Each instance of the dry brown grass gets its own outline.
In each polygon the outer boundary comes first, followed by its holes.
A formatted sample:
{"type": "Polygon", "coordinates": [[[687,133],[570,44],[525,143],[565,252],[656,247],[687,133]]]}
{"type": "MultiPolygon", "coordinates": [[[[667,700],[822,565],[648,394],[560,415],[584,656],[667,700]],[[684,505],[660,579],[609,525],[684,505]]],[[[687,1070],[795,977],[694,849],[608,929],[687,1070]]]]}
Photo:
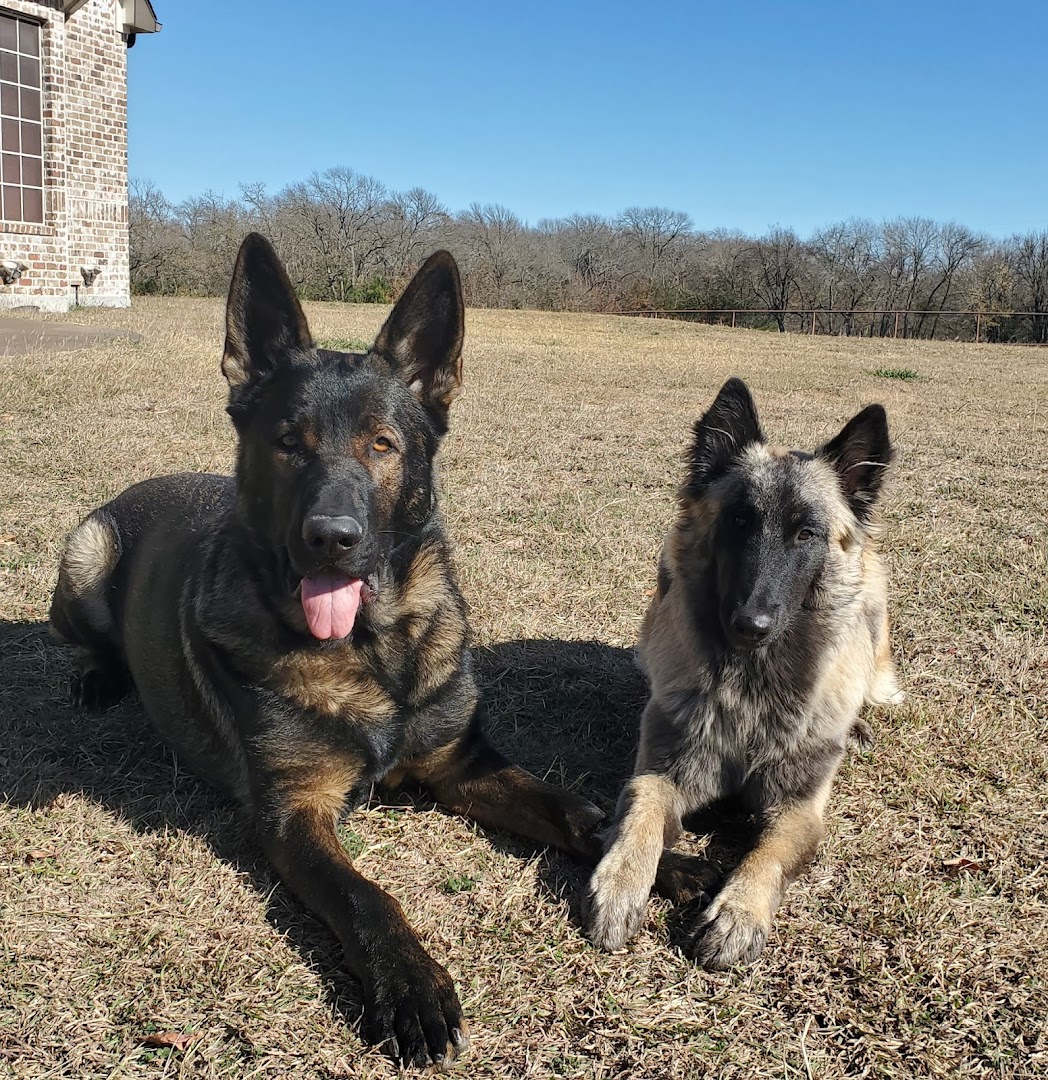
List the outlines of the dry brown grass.
{"type": "MultiPolygon", "coordinates": [[[[874,718],[876,748],[845,766],[832,797],[830,834],[811,873],[790,892],[765,955],[750,971],[709,976],[673,951],[674,917],[656,901],[647,928],[624,955],[595,952],[572,922],[583,874],[568,862],[480,832],[427,806],[374,806],[346,821],[345,837],[364,871],[389,887],[459,986],[475,1039],[462,1073],[471,1077],[1044,1076],[1048,1070],[1048,910],[1048,594],[1045,537],[1048,354],[1018,349],[797,337],[603,317],[477,312],[468,319],[467,385],[444,456],[446,508],[473,617],[496,739],[524,762],[611,805],[629,766],[633,724],[644,693],[629,657],[672,499],[688,425],[730,373],[750,379],[770,434],[809,447],[871,399],[886,403],[901,456],[886,504],[897,650],[910,703],[874,718]],[[915,382],[875,378],[877,368],[916,369],[915,382]]],[[[166,470],[227,468],[232,443],[217,366],[221,306],[211,301],[141,301],[129,312],[84,312],[83,321],[142,330],[146,340],[75,353],[0,359],[2,673],[0,691],[0,1073],[22,1077],[389,1077],[394,1069],[347,1030],[357,999],[328,934],[295,904],[262,863],[237,813],[176,767],[151,736],[134,701],[94,718],[66,706],[69,658],[42,630],[62,536],[83,512],[131,482],[166,470]],[[186,1051],[144,1048],[140,1038],[151,1029],[200,1033],[186,1051]]],[[[315,306],[309,311],[318,337],[370,338],[383,316],[381,309],[315,306]]]]}

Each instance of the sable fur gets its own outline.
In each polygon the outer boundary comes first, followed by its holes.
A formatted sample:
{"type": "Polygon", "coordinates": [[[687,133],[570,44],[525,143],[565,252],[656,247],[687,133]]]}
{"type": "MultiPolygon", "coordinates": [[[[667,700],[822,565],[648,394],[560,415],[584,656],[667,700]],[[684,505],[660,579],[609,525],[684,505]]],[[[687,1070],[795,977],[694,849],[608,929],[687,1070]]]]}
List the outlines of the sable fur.
{"type": "Polygon", "coordinates": [[[584,799],[544,783],[508,762],[485,740],[468,645],[466,613],[437,504],[434,461],[460,383],[464,312],[457,266],[445,251],[433,255],[414,277],[366,355],[317,350],[287,275],[266,239],[253,233],[241,247],[230,288],[222,369],[230,386],[228,409],[238,434],[236,477],[195,474],[170,475],[135,485],[89,516],[68,538],[50,613],[54,633],[78,648],[80,663],[73,693],[85,705],[104,705],[122,696],[132,679],[151,721],[186,764],[243,803],[254,818],[262,846],[287,885],[332,927],[364,991],[364,1038],[383,1044],[402,1062],[420,1066],[454,1057],[467,1043],[460,1005],[449,975],[424,951],[395,900],[357,873],[335,835],[336,816],[367,796],[373,785],[410,780],[426,785],[440,802],[481,822],[593,861],[600,812],[584,799]],[[309,634],[298,591],[304,575],[334,573],[365,583],[350,636],[320,641],[309,634]],[[308,524],[351,520],[358,532],[318,548],[308,524]]]}

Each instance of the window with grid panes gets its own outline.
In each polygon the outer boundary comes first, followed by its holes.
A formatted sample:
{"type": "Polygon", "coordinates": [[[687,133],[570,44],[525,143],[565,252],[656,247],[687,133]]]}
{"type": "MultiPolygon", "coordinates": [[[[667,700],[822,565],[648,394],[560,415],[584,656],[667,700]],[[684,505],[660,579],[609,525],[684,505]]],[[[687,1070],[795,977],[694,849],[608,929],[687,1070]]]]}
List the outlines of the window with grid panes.
{"type": "Polygon", "coordinates": [[[41,29],[39,25],[0,13],[0,218],[8,222],[44,223],[41,80],[41,29]]]}

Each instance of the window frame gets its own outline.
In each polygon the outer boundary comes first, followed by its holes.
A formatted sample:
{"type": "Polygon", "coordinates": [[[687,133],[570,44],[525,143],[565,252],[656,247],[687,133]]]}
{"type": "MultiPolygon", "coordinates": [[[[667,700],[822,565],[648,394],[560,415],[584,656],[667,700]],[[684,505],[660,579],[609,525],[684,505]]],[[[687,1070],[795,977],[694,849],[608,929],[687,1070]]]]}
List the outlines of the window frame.
{"type": "Polygon", "coordinates": [[[44,23],[0,7],[0,222],[23,227],[47,227],[44,120],[44,23]],[[15,30],[12,38],[8,26],[15,30]]]}

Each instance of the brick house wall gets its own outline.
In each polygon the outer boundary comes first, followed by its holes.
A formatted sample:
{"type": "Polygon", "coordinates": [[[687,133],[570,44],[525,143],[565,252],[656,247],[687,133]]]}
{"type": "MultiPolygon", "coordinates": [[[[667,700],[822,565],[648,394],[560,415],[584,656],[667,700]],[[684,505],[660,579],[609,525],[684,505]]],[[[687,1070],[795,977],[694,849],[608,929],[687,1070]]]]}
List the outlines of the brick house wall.
{"type": "MultiPolygon", "coordinates": [[[[127,46],[118,24],[118,0],[89,0],[67,17],[62,0],[0,0],[0,61],[31,80],[35,71],[32,55],[36,34],[30,27],[12,38],[11,16],[39,26],[39,98],[29,89],[21,88],[22,151],[36,149],[35,102],[40,101],[43,168],[43,222],[32,221],[39,214],[36,188],[7,186],[35,182],[38,164],[17,154],[17,122],[6,118],[0,157],[0,274],[3,260],[26,265],[19,281],[0,285],[0,309],[28,305],[51,311],[67,311],[74,303],[121,307],[130,305],[127,167],[127,46]],[[85,284],[82,268],[101,271],[90,284],[85,284]]],[[[0,83],[0,90],[6,90],[5,118],[18,110],[18,88],[0,83]]]]}

